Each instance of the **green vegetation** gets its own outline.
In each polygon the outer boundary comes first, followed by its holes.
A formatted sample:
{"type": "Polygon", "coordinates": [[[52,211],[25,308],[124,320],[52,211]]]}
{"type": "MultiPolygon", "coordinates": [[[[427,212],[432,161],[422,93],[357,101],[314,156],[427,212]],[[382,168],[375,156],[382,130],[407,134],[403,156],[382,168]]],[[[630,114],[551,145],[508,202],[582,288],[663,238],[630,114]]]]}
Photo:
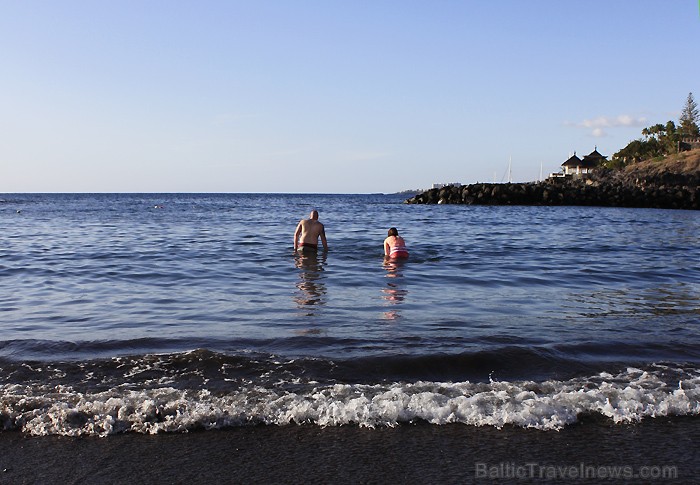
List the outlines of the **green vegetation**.
{"type": "Polygon", "coordinates": [[[658,124],[642,129],[643,138],[632,141],[624,148],[614,154],[606,164],[606,168],[623,168],[627,165],[670,155],[679,152],[679,144],[684,137],[694,138],[700,136],[700,112],[691,92],[681,113],[678,126],[672,121],[668,121],[665,125],[658,124]]]}
{"type": "Polygon", "coordinates": [[[685,107],[683,109],[679,120],[680,122],[680,131],[683,135],[687,135],[692,137],[696,137],[700,136],[700,129],[698,125],[700,118],[700,113],[697,105],[693,98],[692,91],[688,96],[685,107]]]}

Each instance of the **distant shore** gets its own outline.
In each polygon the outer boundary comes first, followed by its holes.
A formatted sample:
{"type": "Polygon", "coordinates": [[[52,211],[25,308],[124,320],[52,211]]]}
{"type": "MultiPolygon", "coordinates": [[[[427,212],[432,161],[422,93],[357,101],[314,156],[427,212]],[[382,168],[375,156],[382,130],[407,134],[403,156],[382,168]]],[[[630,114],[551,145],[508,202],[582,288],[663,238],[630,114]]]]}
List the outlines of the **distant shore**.
{"type": "Polygon", "coordinates": [[[430,190],[406,200],[410,204],[451,204],[486,205],[595,206],[700,210],[700,195],[697,186],[679,185],[663,185],[659,186],[629,185],[597,181],[592,179],[578,180],[554,180],[540,182],[501,184],[474,184],[463,186],[453,186],[430,190]]]}
{"type": "Polygon", "coordinates": [[[600,169],[590,174],[561,177],[553,177],[541,182],[511,183],[480,183],[431,189],[407,199],[407,204],[452,204],[483,205],[600,206],[699,210],[700,206],[700,172],[695,158],[689,167],[686,159],[682,161],[687,164],[679,169],[675,159],[665,164],[641,164],[622,170],[600,169]]]}

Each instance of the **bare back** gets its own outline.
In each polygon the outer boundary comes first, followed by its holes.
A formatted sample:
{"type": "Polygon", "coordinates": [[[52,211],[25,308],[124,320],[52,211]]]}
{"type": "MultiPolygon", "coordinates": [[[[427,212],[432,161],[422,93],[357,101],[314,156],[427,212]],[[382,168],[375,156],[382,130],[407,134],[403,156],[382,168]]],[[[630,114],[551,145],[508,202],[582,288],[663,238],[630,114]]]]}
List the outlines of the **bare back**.
{"type": "Polygon", "coordinates": [[[314,247],[318,245],[318,240],[320,237],[324,248],[327,250],[327,244],[324,225],[312,216],[312,218],[301,220],[296,229],[294,237],[294,245],[295,251],[300,246],[310,246],[314,247]]]}

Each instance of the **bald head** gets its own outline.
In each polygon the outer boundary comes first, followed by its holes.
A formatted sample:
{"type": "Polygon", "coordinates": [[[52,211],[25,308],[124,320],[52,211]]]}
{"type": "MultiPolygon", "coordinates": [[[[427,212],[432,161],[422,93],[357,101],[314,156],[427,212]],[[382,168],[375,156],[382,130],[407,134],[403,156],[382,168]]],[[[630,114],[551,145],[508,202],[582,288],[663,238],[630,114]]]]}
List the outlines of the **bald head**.
{"type": "Polygon", "coordinates": [[[317,210],[312,210],[310,214],[309,218],[313,220],[318,220],[319,215],[317,210]]]}

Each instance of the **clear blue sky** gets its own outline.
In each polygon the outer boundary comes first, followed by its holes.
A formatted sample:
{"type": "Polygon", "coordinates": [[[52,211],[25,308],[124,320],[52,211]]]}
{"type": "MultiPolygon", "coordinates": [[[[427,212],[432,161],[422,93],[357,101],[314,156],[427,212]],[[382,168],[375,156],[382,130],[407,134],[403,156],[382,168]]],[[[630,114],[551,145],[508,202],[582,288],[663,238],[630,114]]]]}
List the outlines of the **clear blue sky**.
{"type": "Polygon", "coordinates": [[[541,170],[555,172],[574,150],[581,156],[595,149],[608,156],[640,136],[642,127],[677,119],[690,91],[700,103],[700,14],[698,0],[423,0],[284,0],[216,1],[0,0],[0,192],[314,192],[347,193],[386,192],[428,187],[434,182],[503,181],[511,157],[513,181],[537,180],[541,170]]]}

